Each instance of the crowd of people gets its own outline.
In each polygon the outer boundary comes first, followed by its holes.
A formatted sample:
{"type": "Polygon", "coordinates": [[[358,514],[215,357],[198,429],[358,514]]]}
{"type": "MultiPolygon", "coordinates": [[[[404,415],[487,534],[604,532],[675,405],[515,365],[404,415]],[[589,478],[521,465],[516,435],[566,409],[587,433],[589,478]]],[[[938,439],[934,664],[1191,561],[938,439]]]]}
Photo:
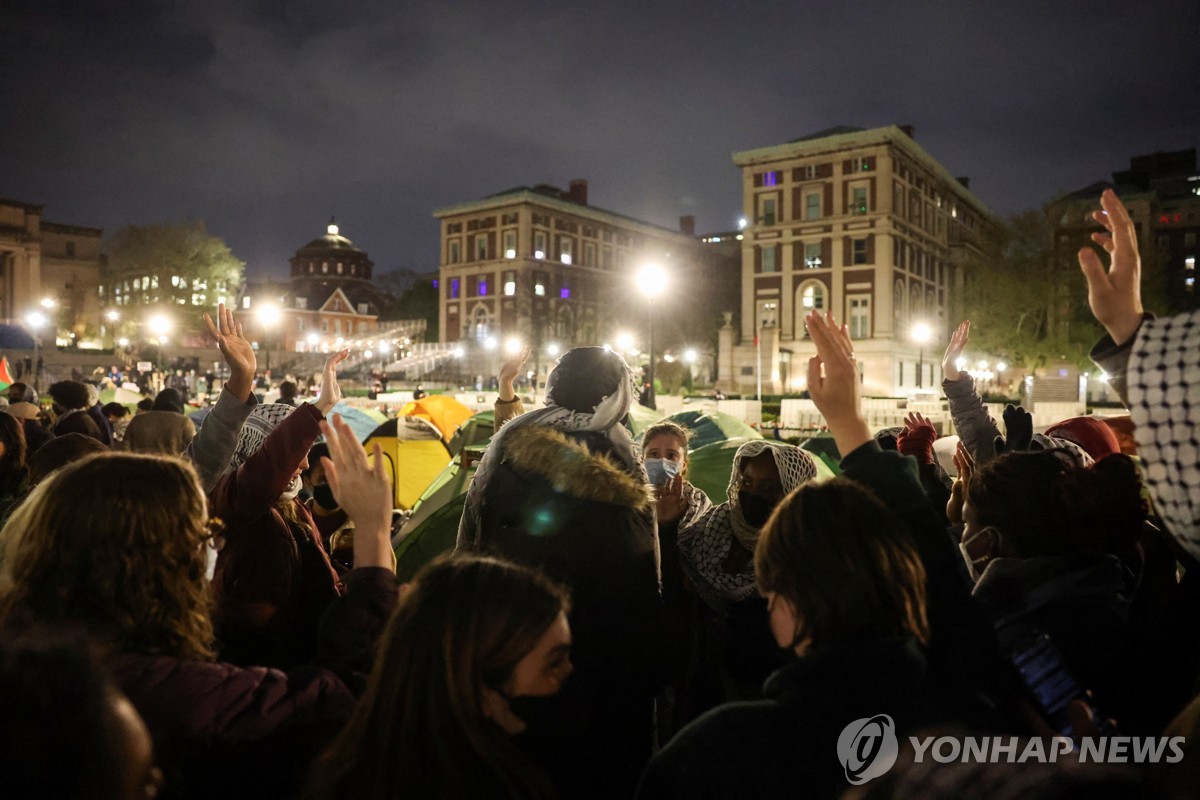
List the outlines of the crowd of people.
{"type": "Polygon", "coordinates": [[[328,358],[314,402],[258,402],[254,353],[228,309],[207,324],[231,374],[198,430],[168,387],[143,414],[105,405],[80,381],[53,384],[53,429],[43,427],[32,388],[14,383],[0,430],[0,794],[13,797],[628,798],[1190,797],[1200,793],[1200,554],[1200,453],[1192,404],[1200,401],[1200,334],[1196,314],[1160,320],[1142,310],[1136,233],[1123,204],[1109,191],[1096,215],[1098,249],[1079,253],[1093,312],[1108,334],[1092,352],[1131,411],[1133,431],[1084,416],[1035,432],[1030,415],[1013,406],[996,422],[956,360],[970,338],[969,322],[958,327],[946,352],[944,388],[959,439],[950,475],[935,458],[936,426],[914,413],[902,428],[871,432],[861,411],[853,340],[831,314],[809,313],[808,387],[841,455],[836,469],[798,445],[751,439],[736,449],[725,499],[716,504],[689,481],[689,431],[665,421],[635,440],[626,422],[640,386],[622,357],[603,347],[580,347],[563,354],[548,378],[543,409],[525,411],[514,391],[512,362],[500,373],[495,431],[465,497],[456,547],[398,586],[392,543],[392,487],[378,446],[369,454],[337,415],[339,352],[328,358]],[[908,736],[1008,736],[1020,740],[1182,736],[1182,761],[1148,764],[923,762],[908,736]],[[893,769],[861,786],[839,749],[848,728],[884,715],[900,739],[893,769]]]}

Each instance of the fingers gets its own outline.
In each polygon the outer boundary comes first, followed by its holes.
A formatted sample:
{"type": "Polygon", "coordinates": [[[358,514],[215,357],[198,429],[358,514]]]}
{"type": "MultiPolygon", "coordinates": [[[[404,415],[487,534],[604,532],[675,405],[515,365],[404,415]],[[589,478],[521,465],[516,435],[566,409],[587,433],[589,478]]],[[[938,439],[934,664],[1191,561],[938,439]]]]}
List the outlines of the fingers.
{"type": "Polygon", "coordinates": [[[807,385],[810,392],[821,390],[823,384],[822,369],[822,361],[819,355],[810,358],[808,362],[807,373],[807,385]]]}
{"type": "MultiPolygon", "coordinates": [[[[330,453],[330,457],[340,463],[342,459],[342,444],[340,432],[335,429],[329,420],[323,420],[320,424],[320,428],[326,440],[326,443],[330,453]]],[[[331,416],[331,420],[340,420],[340,415],[335,414],[331,416]]]]}
{"type": "Polygon", "coordinates": [[[1106,252],[1110,255],[1114,252],[1115,248],[1111,235],[1104,233],[1092,233],[1090,239],[1105,249],[1106,252]]]}
{"type": "MultiPolygon", "coordinates": [[[[217,327],[214,323],[210,315],[206,313],[203,318],[210,336],[220,345],[222,341],[222,337],[217,327]]],[[[220,314],[220,309],[218,313],[220,314]]]]}
{"type": "Polygon", "coordinates": [[[1117,248],[1127,248],[1131,251],[1136,250],[1136,238],[1132,221],[1125,207],[1112,189],[1107,189],[1101,196],[1101,204],[1109,220],[1108,227],[1113,236],[1114,244],[1117,248]]]}
{"type": "Polygon", "coordinates": [[[373,446],[371,468],[372,474],[377,478],[386,479],[382,449],[380,444],[377,441],[373,446]]]}
{"type": "Polygon", "coordinates": [[[1097,253],[1091,247],[1084,247],[1078,253],[1078,259],[1080,267],[1089,286],[1089,290],[1093,292],[1105,290],[1110,288],[1107,276],[1107,272],[1097,253]]]}
{"type": "Polygon", "coordinates": [[[336,366],[348,358],[350,352],[349,349],[344,349],[331,355],[325,365],[325,372],[330,373],[335,371],[336,366]]]}
{"type": "Polygon", "coordinates": [[[340,489],[340,478],[335,463],[328,456],[321,456],[321,462],[325,469],[326,478],[332,491],[337,495],[340,489]]]}

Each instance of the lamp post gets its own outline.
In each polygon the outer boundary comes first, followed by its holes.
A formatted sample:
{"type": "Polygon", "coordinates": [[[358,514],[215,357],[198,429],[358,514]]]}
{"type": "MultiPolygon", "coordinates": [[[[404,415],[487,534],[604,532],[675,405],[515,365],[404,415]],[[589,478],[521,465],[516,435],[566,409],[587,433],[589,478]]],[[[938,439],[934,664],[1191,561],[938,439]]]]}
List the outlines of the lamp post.
{"type": "Polygon", "coordinates": [[[270,332],[279,323],[281,316],[280,308],[272,304],[259,305],[256,313],[263,333],[265,356],[265,373],[269,376],[271,371],[270,358],[270,332]]]}
{"type": "Polygon", "coordinates": [[[173,327],[171,320],[163,314],[156,314],[147,319],[147,326],[149,330],[157,339],[159,360],[164,373],[168,372],[168,367],[165,352],[166,337],[173,327]]]}
{"type": "Polygon", "coordinates": [[[109,331],[110,339],[115,350],[117,342],[116,329],[116,324],[120,319],[120,313],[114,309],[106,312],[104,316],[109,325],[109,331]]]}
{"type": "Polygon", "coordinates": [[[35,310],[28,313],[25,320],[28,327],[34,332],[35,352],[34,385],[34,391],[40,391],[40,379],[43,367],[42,358],[42,336],[41,331],[46,325],[48,321],[47,317],[43,312],[35,310]]]}
{"type": "Polygon", "coordinates": [[[655,386],[655,360],[654,315],[653,301],[665,290],[667,283],[667,276],[664,270],[656,264],[646,264],[640,269],[635,278],[636,284],[639,290],[646,299],[647,308],[648,350],[649,361],[647,375],[649,383],[645,405],[652,409],[656,409],[655,386]]]}
{"type": "Polygon", "coordinates": [[[930,326],[923,322],[918,322],[912,326],[910,333],[910,337],[912,341],[918,344],[919,352],[917,379],[917,389],[923,388],[923,354],[925,345],[932,340],[933,332],[930,326]]]}

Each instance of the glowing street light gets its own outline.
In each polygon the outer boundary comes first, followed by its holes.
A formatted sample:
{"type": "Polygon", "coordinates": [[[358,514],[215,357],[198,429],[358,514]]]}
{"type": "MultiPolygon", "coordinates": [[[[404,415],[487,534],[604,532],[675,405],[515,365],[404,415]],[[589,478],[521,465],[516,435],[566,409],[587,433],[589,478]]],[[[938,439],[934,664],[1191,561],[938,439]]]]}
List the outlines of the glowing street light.
{"type": "Polygon", "coordinates": [[[917,389],[923,388],[923,355],[924,347],[933,339],[933,332],[931,327],[927,323],[919,322],[913,325],[910,331],[910,338],[913,342],[918,344],[919,350],[919,356],[917,382],[917,389]]]}
{"type": "Polygon", "coordinates": [[[616,348],[621,351],[627,351],[632,349],[634,344],[634,339],[631,333],[625,332],[619,332],[615,338],[616,348]]]}
{"type": "Polygon", "coordinates": [[[667,289],[668,276],[661,266],[651,263],[643,266],[634,278],[639,291],[647,300],[648,356],[647,376],[649,385],[645,404],[652,409],[656,409],[655,388],[655,359],[654,314],[653,301],[667,289]]]}
{"type": "Polygon", "coordinates": [[[519,337],[513,336],[506,339],[504,348],[507,355],[515,355],[521,352],[523,344],[519,337]]]}
{"type": "Polygon", "coordinates": [[[320,339],[319,335],[315,331],[310,333],[306,336],[306,340],[310,348],[314,353],[317,350],[320,339]]]}
{"type": "Polygon", "coordinates": [[[695,349],[689,348],[684,351],[683,356],[684,363],[695,364],[698,360],[698,354],[695,349]]]}
{"type": "Polygon", "coordinates": [[[108,310],[105,315],[106,319],[111,322],[116,322],[120,320],[120,313],[115,310],[108,310]]]}
{"type": "Polygon", "coordinates": [[[281,312],[277,305],[267,303],[258,306],[255,313],[263,330],[263,335],[265,355],[265,373],[270,374],[270,331],[277,326],[281,318],[281,312]]]}
{"type": "Polygon", "coordinates": [[[147,325],[151,333],[160,338],[164,336],[172,330],[173,325],[170,319],[161,314],[157,314],[147,319],[147,325]]]}
{"type": "Polygon", "coordinates": [[[461,346],[456,346],[452,352],[453,356],[458,359],[462,359],[466,354],[465,348],[461,346]]]}
{"type": "Polygon", "coordinates": [[[547,344],[546,349],[547,354],[552,357],[557,357],[561,350],[560,346],[556,342],[551,342],[547,344]]]}
{"type": "Polygon", "coordinates": [[[44,308],[50,310],[56,308],[58,304],[54,298],[47,296],[40,301],[40,305],[44,308]]]}
{"type": "Polygon", "coordinates": [[[26,315],[25,320],[28,327],[36,332],[40,330],[47,325],[48,320],[47,316],[43,313],[39,311],[31,311],[26,315]]]}
{"type": "Polygon", "coordinates": [[[495,336],[489,336],[484,339],[483,344],[484,348],[489,351],[494,351],[500,345],[495,336]]]}
{"type": "Polygon", "coordinates": [[[129,339],[126,337],[122,337],[117,340],[118,345],[123,349],[129,347],[129,339]]]}

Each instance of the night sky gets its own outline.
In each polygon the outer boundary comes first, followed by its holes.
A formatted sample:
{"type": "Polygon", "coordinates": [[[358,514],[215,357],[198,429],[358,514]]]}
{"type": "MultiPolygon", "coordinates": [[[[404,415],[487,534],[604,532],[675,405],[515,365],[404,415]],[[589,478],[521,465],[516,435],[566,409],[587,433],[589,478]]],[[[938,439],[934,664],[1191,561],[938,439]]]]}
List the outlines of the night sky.
{"type": "Polygon", "coordinates": [[[344,233],[370,253],[379,271],[436,269],[438,232],[432,209],[522,185],[589,179],[591,204],[674,227],[680,214],[695,214],[699,231],[728,231],[740,216],[740,183],[731,152],[779,143],[834,125],[914,124],[918,141],[954,174],[972,176],[972,190],[996,212],[1013,213],[1110,175],[1134,154],[1200,145],[1200,4],[1194,0],[880,3],[815,0],[740,2],[557,2],[517,4],[490,0],[439,2],[152,2],[125,0],[102,3],[9,3],[0,8],[0,196],[44,204],[46,219],[106,228],[200,217],[247,263],[250,277],[286,274],[287,258],[336,215],[344,233]]]}

